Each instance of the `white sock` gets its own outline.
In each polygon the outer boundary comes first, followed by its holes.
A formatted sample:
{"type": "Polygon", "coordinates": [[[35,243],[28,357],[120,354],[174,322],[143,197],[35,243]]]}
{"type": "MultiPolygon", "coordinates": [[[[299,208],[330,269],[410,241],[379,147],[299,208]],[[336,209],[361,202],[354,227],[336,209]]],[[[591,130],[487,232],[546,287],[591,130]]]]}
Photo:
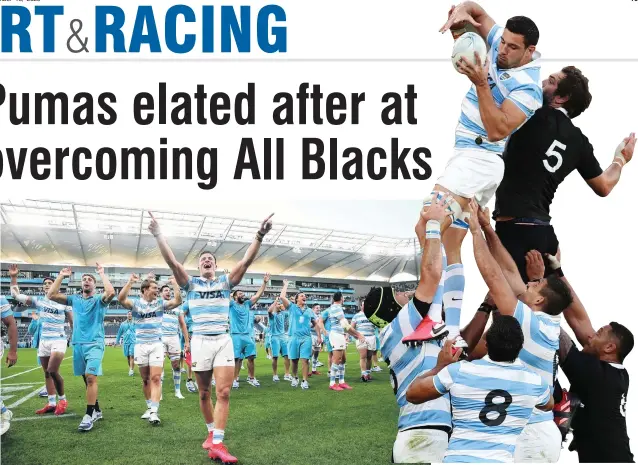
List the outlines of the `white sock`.
{"type": "Polygon", "coordinates": [[[458,263],[449,265],[446,269],[445,276],[443,299],[445,310],[446,327],[449,332],[448,338],[452,339],[460,335],[460,330],[461,310],[465,285],[464,268],[462,264],[458,263]]]}
{"type": "Polygon", "coordinates": [[[206,424],[208,432],[213,432],[214,428],[214,422],[212,423],[208,423],[206,424]]]}
{"type": "Polygon", "coordinates": [[[444,286],[446,273],[447,263],[447,258],[445,253],[445,249],[441,243],[442,265],[442,269],[441,278],[439,284],[428,313],[428,317],[435,322],[441,322],[443,319],[443,304],[444,286]]]}

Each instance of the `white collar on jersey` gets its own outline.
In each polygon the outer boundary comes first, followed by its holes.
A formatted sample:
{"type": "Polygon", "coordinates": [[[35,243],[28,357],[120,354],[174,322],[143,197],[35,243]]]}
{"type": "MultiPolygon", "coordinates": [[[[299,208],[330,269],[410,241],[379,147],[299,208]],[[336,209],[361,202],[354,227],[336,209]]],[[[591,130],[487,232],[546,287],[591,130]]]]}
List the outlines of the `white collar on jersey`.
{"type": "Polygon", "coordinates": [[[499,362],[491,360],[489,356],[487,354],[484,358],[487,362],[502,366],[508,367],[510,366],[521,367],[523,366],[522,362],[518,358],[513,362],[499,362]]]}
{"type": "Polygon", "coordinates": [[[562,112],[566,116],[569,118],[569,116],[566,110],[562,107],[559,107],[555,109],[557,109],[557,110],[562,112]]]}
{"type": "Polygon", "coordinates": [[[611,366],[617,369],[625,369],[625,367],[621,364],[608,362],[610,366],[611,366]]]}

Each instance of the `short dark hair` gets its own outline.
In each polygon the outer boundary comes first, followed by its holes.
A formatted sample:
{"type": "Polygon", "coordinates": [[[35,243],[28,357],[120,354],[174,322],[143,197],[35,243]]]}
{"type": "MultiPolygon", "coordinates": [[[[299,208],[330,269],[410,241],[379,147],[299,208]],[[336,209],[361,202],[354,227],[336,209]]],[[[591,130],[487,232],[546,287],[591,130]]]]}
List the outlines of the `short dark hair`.
{"type": "Polygon", "coordinates": [[[240,290],[237,290],[237,289],[232,292],[232,297],[234,298],[239,291],[240,293],[240,290]]]}
{"type": "Polygon", "coordinates": [[[617,340],[617,356],[620,363],[622,363],[628,354],[630,353],[634,346],[634,339],[633,335],[629,329],[622,325],[616,322],[611,322],[610,325],[612,333],[617,340]]]}
{"type": "Polygon", "coordinates": [[[523,346],[524,340],[523,332],[519,323],[513,316],[505,315],[495,316],[492,324],[486,334],[486,342],[488,355],[490,359],[496,362],[514,362],[518,357],[523,346]]]}
{"type": "Polygon", "coordinates": [[[560,71],[565,75],[558,83],[555,93],[556,96],[569,98],[562,106],[567,112],[570,118],[575,118],[585,111],[589,106],[592,100],[592,96],[589,90],[588,79],[582,74],[581,70],[573,66],[567,66],[560,71]]]}
{"type": "Polygon", "coordinates": [[[92,274],[88,273],[86,273],[82,275],[82,279],[83,278],[86,276],[90,277],[93,281],[94,282],[96,283],[97,282],[95,278],[92,274]]]}
{"type": "Polygon", "coordinates": [[[51,278],[53,277],[48,276],[43,279],[43,285],[48,281],[55,282],[55,279],[51,278]]]}
{"type": "Polygon", "coordinates": [[[150,288],[151,284],[155,283],[155,281],[154,280],[146,279],[142,282],[140,289],[142,293],[149,288],[150,288]]]}
{"type": "Polygon", "coordinates": [[[522,35],[523,37],[524,44],[526,48],[532,45],[536,46],[538,42],[540,33],[535,23],[530,18],[523,16],[514,16],[507,21],[505,28],[512,33],[522,35]]]}
{"type": "Polygon", "coordinates": [[[160,288],[160,293],[162,292],[164,288],[169,288],[170,290],[170,286],[166,284],[164,285],[160,288]]]}
{"type": "Polygon", "coordinates": [[[208,254],[212,255],[213,258],[216,265],[216,258],[213,252],[209,250],[203,250],[199,255],[198,259],[202,259],[201,258],[203,255],[208,254]]]}
{"type": "Polygon", "coordinates": [[[343,300],[343,296],[341,292],[335,292],[333,296],[333,300],[334,302],[338,302],[343,300]]]}
{"type": "Polygon", "coordinates": [[[540,294],[545,298],[545,304],[543,310],[546,313],[553,316],[560,315],[573,301],[573,295],[568,285],[554,274],[551,274],[546,281],[546,285],[540,290],[540,294]]]}

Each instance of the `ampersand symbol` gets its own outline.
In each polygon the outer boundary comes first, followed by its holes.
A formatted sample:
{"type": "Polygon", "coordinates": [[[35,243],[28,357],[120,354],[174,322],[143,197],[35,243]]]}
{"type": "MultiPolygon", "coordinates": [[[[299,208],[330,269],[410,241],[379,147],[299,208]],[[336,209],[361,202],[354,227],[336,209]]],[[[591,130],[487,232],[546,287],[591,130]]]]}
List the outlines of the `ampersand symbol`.
{"type": "Polygon", "coordinates": [[[87,44],[88,42],[88,38],[83,39],[78,35],[81,30],[83,26],[82,21],[78,19],[73,19],[70,23],[70,27],[72,34],[67,41],[67,46],[68,50],[72,53],[88,52],[87,44]],[[71,40],[75,38],[80,44],[80,49],[75,49],[71,47],[71,40]]]}

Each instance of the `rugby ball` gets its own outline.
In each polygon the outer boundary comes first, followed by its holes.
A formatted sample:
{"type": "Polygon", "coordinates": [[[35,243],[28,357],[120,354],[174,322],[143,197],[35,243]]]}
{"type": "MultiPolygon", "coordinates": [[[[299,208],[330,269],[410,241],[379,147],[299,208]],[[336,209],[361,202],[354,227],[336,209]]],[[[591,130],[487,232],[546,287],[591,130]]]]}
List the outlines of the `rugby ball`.
{"type": "Polygon", "coordinates": [[[485,43],[481,36],[474,32],[464,32],[454,43],[452,54],[452,62],[456,70],[459,71],[458,66],[458,61],[462,58],[471,63],[475,63],[475,52],[478,52],[482,64],[484,64],[487,56],[487,48],[485,43]]]}

